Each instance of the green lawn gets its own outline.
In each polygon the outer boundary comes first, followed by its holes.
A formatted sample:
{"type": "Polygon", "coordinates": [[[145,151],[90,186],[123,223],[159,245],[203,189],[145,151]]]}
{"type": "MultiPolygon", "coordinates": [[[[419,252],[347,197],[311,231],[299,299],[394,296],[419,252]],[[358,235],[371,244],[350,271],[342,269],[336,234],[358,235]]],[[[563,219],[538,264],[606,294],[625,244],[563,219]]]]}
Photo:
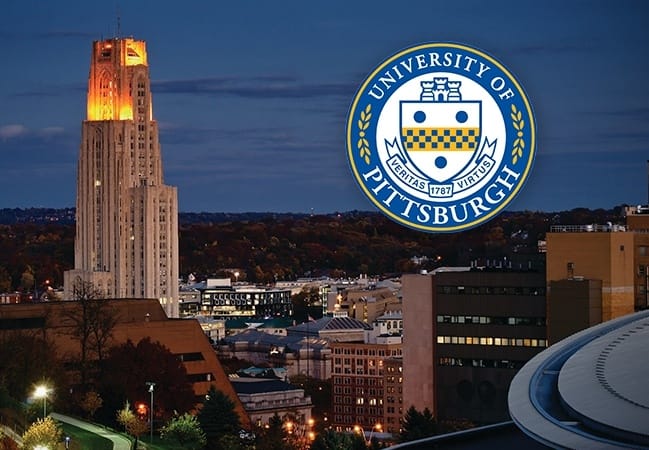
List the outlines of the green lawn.
{"type": "MultiPolygon", "coordinates": [[[[110,440],[98,435],[65,423],[61,423],[65,435],[71,437],[70,446],[70,450],[113,450],[112,442],[110,440]]],[[[171,444],[163,440],[158,436],[154,436],[152,444],[148,434],[140,436],[138,449],[143,450],[182,450],[182,448],[171,444]]]]}

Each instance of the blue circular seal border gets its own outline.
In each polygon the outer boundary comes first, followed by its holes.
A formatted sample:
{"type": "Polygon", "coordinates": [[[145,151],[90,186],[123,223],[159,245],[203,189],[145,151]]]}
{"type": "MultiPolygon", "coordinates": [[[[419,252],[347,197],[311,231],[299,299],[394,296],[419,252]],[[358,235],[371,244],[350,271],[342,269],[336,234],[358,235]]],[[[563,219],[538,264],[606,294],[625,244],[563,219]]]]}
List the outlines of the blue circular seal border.
{"type": "MultiPolygon", "coordinates": [[[[430,42],[407,48],[383,61],[364,81],[355,95],[349,111],[346,127],[346,147],[351,171],[364,195],[385,215],[397,223],[419,231],[445,233],[463,231],[480,225],[494,218],[514,199],[526,182],[534,162],[536,149],[536,123],[530,102],[520,83],[499,61],[481,50],[462,44],[442,42],[430,42]],[[478,82],[488,92],[497,91],[489,86],[489,81],[499,77],[509,86],[515,95],[510,98],[501,99],[492,94],[502,115],[506,130],[505,153],[492,180],[496,178],[504,166],[518,176],[510,176],[510,172],[505,173],[505,186],[512,186],[504,198],[490,210],[484,210],[478,204],[464,205],[467,218],[463,222],[451,220],[450,216],[456,217],[441,208],[452,208],[453,204],[431,201],[421,204],[401,189],[394,189],[398,193],[390,199],[383,192],[382,197],[374,191],[379,187],[376,182],[372,187],[367,181],[376,181],[380,176],[384,180],[390,180],[383,163],[378,157],[377,144],[371,137],[376,136],[378,119],[389,95],[380,101],[369,94],[370,89],[386,71],[403,61],[432,52],[443,53],[450,52],[454,56],[461,55],[489,65],[489,76],[484,85],[475,77],[467,75],[464,65],[453,64],[419,71],[415,74],[405,74],[405,70],[400,71],[401,78],[395,80],[393,91],[416,76],[438,72],[455,73],[478,82]],[[372,170],[375,176],[367,177],[372,170]],[[469,217],[469,211],[474,212],[473,217],[469,217]]],[[[473,197],[484,195],[491,185],[487,183],[473,197]]]]}

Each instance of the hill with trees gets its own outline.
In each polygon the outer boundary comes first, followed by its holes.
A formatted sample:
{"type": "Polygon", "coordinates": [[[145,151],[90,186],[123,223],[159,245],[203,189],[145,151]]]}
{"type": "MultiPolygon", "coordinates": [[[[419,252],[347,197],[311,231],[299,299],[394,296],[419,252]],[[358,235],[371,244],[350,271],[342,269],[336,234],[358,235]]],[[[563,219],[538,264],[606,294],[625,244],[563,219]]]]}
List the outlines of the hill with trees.
{"type": "MultiPolygon", "coordinates": [[[[276,280],[290,280],[306,276],[354,277],[360,274],[387,276],[432,269],[441,265],[470,265],[474,260],[479,262],[507,260],[514,268],[538,259],[538,243],[553,224],[625,223],[622,205],[611,210],[579,208],[564,212],[550,213],[528,211],[503,213],[482,226],[461,233],[431,234],[409,229],[395,223],[378,213],[356,211],[323,215],[258,213],[238,214],[214,213],[180,213],[179,242],[180,272],[183,277],[193,272],[198,278],[229,275],[236,271],[240,272],[239,280],[257,283],[271,283],[276,280]]],[[[0,219],[13,218],[0,225],[0,292],[21,291],[41,294],[49,286],[62,286],[64,271],[73,267],[75,225],[68,221],[72,211],[68,210],[0,210],[0,219]]]]}

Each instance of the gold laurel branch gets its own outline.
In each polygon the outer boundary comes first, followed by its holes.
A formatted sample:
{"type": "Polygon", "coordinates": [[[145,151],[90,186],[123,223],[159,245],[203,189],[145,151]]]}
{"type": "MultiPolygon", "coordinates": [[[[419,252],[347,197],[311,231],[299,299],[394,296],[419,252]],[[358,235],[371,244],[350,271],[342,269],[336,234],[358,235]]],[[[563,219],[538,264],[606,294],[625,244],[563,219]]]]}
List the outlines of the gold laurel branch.
{"type": "Polygon", "coordinates": [[[371,104],[368,104],[365,109],[360,112],[360,117],[357,123],[357,126],[359,130],[359,138],[357,142],[357,147],[360,152],[360,157],[363,158],[367,165],[370,163],[370,154],[369,144],[366,138],[366,130],[368,129],[372,115],[371,112],[371,104]]]}
{"type": "Polygon", "coordinates": [[[512,103],[511,109],[512,111],[510,115],[512,120],[512,124],[515,130],[517,130],[517,134],[513,144],[512,155],[512,163],[516,164],[518,158],[522,157],[525,146],[525,142],[523,139],[523,131],[525,127],[525,122],[522,118],[522,114],[521,111],[517,110],[516,106],[512,103]]]}

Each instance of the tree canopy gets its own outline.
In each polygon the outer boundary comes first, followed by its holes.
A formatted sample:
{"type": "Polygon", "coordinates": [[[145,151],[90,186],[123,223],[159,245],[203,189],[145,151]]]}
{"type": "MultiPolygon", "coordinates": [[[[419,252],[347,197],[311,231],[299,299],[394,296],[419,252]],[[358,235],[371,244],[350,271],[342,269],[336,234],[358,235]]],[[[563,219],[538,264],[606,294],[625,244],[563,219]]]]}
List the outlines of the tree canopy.
{"type": "Polygon", "coordinates": [[[223,436],[238,436],[241,426],[239,417],[235,410],[235,404],[226,394],[212,386],[205,397],[205,401],[197,416],[198,420],[205,434],[207,441],[207,448],[214,450],[229,450],[229,448],[224,446],[220,441],[223,436]]]}
{"type": "Polygon", "coordinates": [[[163,439],[179,446],[184,449],[191,450],[198,450],[204,447],[207,442],[206,436],[201,427],[197,417],[188,413],[173,417],[161,430],[161,435],[163,439]]]}
{"type": "Polygon", "coordinates": [[[423,412],[418,411],[412,405],[406,412],[403,420],[402,431],[399,438],[401,442],[405,442],[420,439],[438,434],[439,433],[437,422],[428,408],[425,408],[423,412]]]}
{"type": "Polygon", "coordinates": [[[150,394],[147,382],[155,382],[154,393],[154,405],[153,412],[155,420],[166,420],[174,415],[174,411],[181,413],[187,412],[194,407],[194,395],[192,386],[188,379],[186,370],[179,358],[170,352],[168,348],[158,342],[152,342],[150,338],[145,338],[134,344],[130,339],[121,345],[112,347],[104,363],[111,370],[105,370],[100,381],[102,396],[104,400],[103,411],[116,411],[126,399],[134,403],[139,402],[150,403],[150,394]]]}

